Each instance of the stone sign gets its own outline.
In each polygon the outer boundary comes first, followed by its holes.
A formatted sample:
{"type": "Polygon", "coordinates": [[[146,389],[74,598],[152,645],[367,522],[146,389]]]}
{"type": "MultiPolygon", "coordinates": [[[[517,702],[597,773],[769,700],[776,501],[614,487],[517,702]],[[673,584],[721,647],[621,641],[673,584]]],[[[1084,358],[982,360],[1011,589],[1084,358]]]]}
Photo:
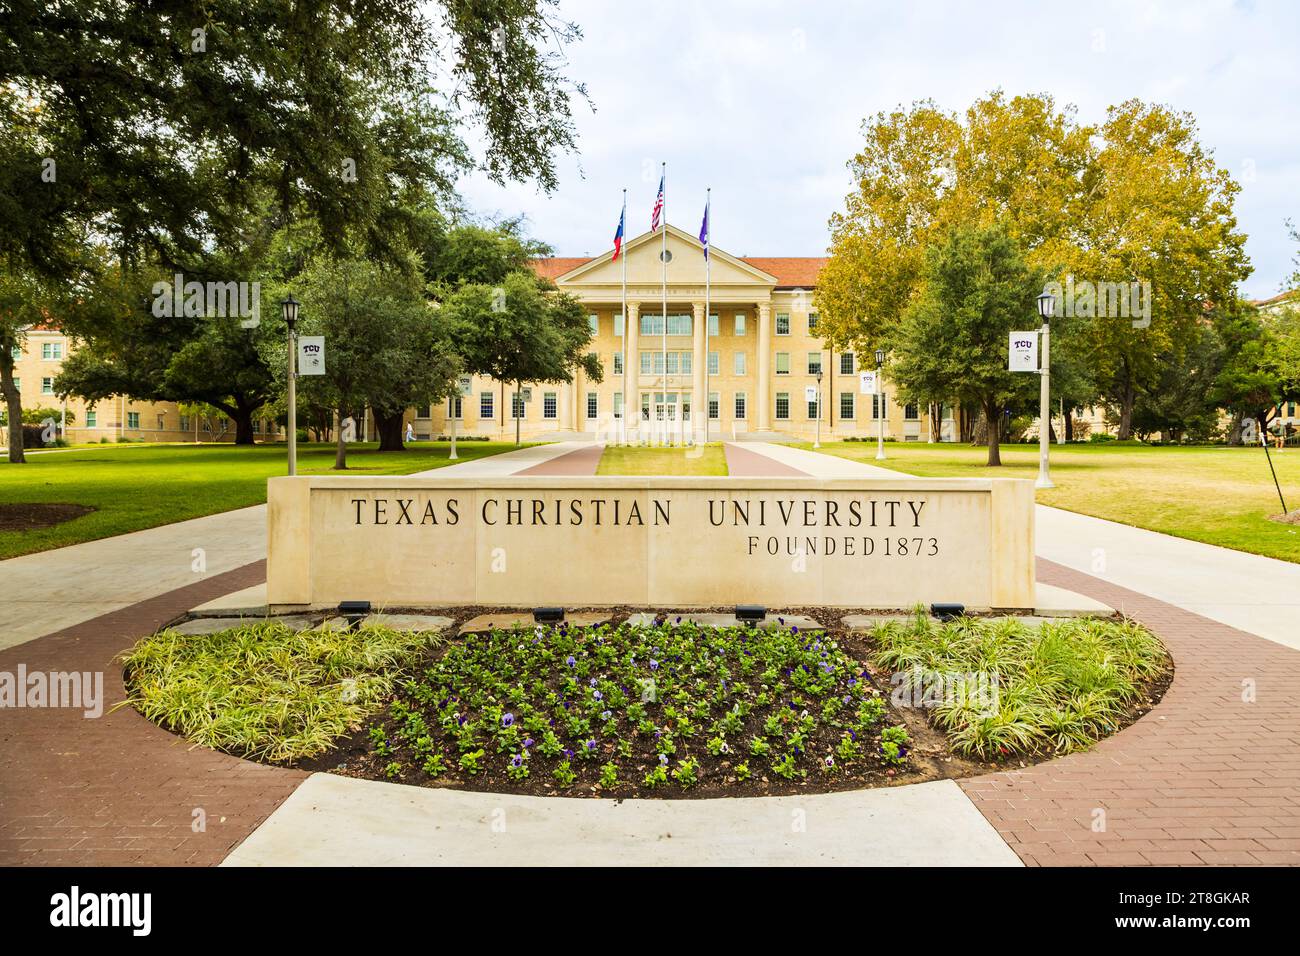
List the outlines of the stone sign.
{"type": "Polygon", "coordinates": [[[377,607],[478,604],[523,607],[540,605],[686,607],[754,603],[768,606],[909,607],[915,603],[956,602],[975,608],[1030,608],[1034,602],[1033,483],[1009,479],[910,479],[518,477],[500,479],[314,476],[269,479],[268,602],[273,605],[332,605],[341,600],[369,600],[377,607]]]}

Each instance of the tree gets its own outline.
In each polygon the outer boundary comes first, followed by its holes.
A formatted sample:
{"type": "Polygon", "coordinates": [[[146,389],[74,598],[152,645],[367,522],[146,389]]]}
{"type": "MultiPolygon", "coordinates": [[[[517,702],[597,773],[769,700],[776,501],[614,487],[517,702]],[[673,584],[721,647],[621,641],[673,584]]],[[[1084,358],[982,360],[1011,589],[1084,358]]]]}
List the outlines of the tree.
{"type": "Polygon", "coordinates": [[[907,398],[919,394],[947,394],[979,405],[984,414],[988,446],[987,465],[1000,466],[999,438],[1004,410],[1014,401],[1026,401],[1038,382],[1037,377],[1008,371],[1007,350],[1010,332],[1023,328],[1034,313],[1036,296],[1041,288],[1041,274],[1028,267],[1018,246],[1003,227],[996,226],[983,228],[953,227],[939,244],[928,247],[922,272],[923,292],[904,312],[896,337],[891,375],[907,398]]]}
{"type": "MultiPolygon", "coordinates": [[[[448,341],[446,322],[422,295],[418,278],[362,259],[336,259],[325,256],[315,259],[297,281],[301,300],[299,334],[326,336],[325,375],[299,377],[299,390],[305,401],[335,408],[340,422],[360,414],[367,406],[375,410],[377,421],[398,415],[397,446],[400,450],[400,415],[406,407],[438,400],[449,393],[461,366],[448,341]]],[[[336,469],[347,469],[346,437],[341,426],[336,434],[336,469]]]]}
{"type": "MultiPolygon", "coordinates": [[[[443,307],[467,371],[514,385],[517,396],[525,383],[571,383],[575,368],[582,367],[589,378],[599,383],[603,375],[598,356],[587,351],[592,338],[585,308],[575,298],[536,278],[530,271],[509,272],[499,287],[476,283],[466,284],[448,298],[443,307]]],[[[516,415],[516,444],[520,444],[520,419],[516,415]]]]}

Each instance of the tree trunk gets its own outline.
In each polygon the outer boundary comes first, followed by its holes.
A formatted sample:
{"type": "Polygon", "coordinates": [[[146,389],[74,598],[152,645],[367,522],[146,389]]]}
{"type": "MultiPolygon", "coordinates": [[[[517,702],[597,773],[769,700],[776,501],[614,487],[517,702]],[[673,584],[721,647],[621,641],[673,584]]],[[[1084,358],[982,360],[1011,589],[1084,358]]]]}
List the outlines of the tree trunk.
{"type": "Polygon", "coordinates": [[[231,416],[235,423],[236,427],[235,445],[254,445],[253,418],[253,410],[236,406],[233,410],[234,414],[231,416]]]}
{"type": "Polygon", "coordinates": [[[1228,446],[1242,446],[1242,435],[1243,413],[1239,410],[1234,411],[1228,428],[1227,439],[1228,446]]]}
{"type": "Polygon", "coordinates": [[[399,411],[381,416],[378,412],[374,412],[375,425],[380,438],[379,451],[404,451],[403,432],[403,413],[399,411]]]}
{"type": "MultiPolygon", "coordinates": [[[[0,379],[7,409],[8,459],[10,463],[25,463],[22,421],[21,395],[14,385],[12,356],[8,353],[0,362],[0,379]]],[[[10,349],[10,345],[4,345],[6,352],[10,349]]]]}
{"type": "Polygon", "coordinates": [[[1135,390],[1131,371],[1125,362],[1125,378],[1121,400],[1119,429],[1118,440],[1129,440],[1132,436],[1132,415],[1135,403],[1135,390]]]}
{"type": "Polygon", "coordinates": [[[983,402],[986,426],[985,428],[988,451],[986,465],[991,466],[1001,466],[1000,451],[1001,409],[993,399],[987,399],[983,402]]]}
{"type": "Polygon", "coordinates": [[[339,424],[336,435],[336,458],[333,470],[347,470],[347,453],[346,444],[344,439],[345,431],[343,424],[344,419],[348,416],[345,409],[341,408],[338,411],[339,424]]]}
{"type": "Polygon", "coordinates": [[[1064,420],[1065,439],[1068,444],[1074,440],[1074,433],[1072,407],[1066,405],[1064,420]]]}

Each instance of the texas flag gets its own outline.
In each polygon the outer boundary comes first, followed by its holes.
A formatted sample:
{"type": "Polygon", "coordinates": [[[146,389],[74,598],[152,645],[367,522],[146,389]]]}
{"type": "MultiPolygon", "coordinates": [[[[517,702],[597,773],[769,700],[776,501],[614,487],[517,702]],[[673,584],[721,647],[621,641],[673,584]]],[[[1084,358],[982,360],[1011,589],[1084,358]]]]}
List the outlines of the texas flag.
{"type": "Polygon", "coordinates": [[[624,225],[626,209],[626,202],[625,202],[620,216],[620,220],[613,241],[614,249],[614,253],[611,261],[615,261],[620,257],[624,234],[624,225]]]}

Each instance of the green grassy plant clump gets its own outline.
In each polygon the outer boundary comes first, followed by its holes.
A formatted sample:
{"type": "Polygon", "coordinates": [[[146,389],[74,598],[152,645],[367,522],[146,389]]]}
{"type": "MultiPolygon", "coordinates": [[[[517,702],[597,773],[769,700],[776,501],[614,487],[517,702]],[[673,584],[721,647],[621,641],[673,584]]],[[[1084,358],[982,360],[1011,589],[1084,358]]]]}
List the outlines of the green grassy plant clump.
{"type": "Polygon", "coordinates": [[[996,691],[991,695],[939,695],[929,704],[934,722],[946,731],[956,752],[987,758],[1016,754],[1065,753],[1085,748],[1098,739],[1115,732],[1130,706],[1140,699],[1151,682],[1166,672],[1170,664],[1161,643],[1149,632],[1135,622],[1089,618],[1063,619],[1032,626],[1010,619],[961,618],[942,624],[919,612],[912,622],[886,621],[874,629],[876,663],[895,672],[900,688],[935,681],[940,675],[981,675],[996,691]]]}
{"type": "Polygon", "coordinates": [[[753,630],[705,628],[685,622],[649,627],[543,628],[498,631],[449,644],[444,654],[418,678],[405,683],[384,719],[370,728],[372,752],[387,776],[418,781],[445,776],[483,788],[526,788],[625,793],[660,789],[670,793],[701,786],[768,781],[786,785],[831,774],[861,774],[907,763],[908,740],[904,728],[887,726],[887,705],[858,662],[822,633],[803,633],[792,627],[753,630]]]}
{"type": "Polygon", "coordinates": [[[129,702],[147,718],[169,728],[195,743],[247,757],[280,762],[320,755],[342,735],[360,726],[392,692],[400,676],[412,666],[431,637],[369,626],[358,631],[314,629],[297,632],[276,621],[258,621],[210,635],[183,635],[170,630],[142,640],[124,656],[129,702]]]}

